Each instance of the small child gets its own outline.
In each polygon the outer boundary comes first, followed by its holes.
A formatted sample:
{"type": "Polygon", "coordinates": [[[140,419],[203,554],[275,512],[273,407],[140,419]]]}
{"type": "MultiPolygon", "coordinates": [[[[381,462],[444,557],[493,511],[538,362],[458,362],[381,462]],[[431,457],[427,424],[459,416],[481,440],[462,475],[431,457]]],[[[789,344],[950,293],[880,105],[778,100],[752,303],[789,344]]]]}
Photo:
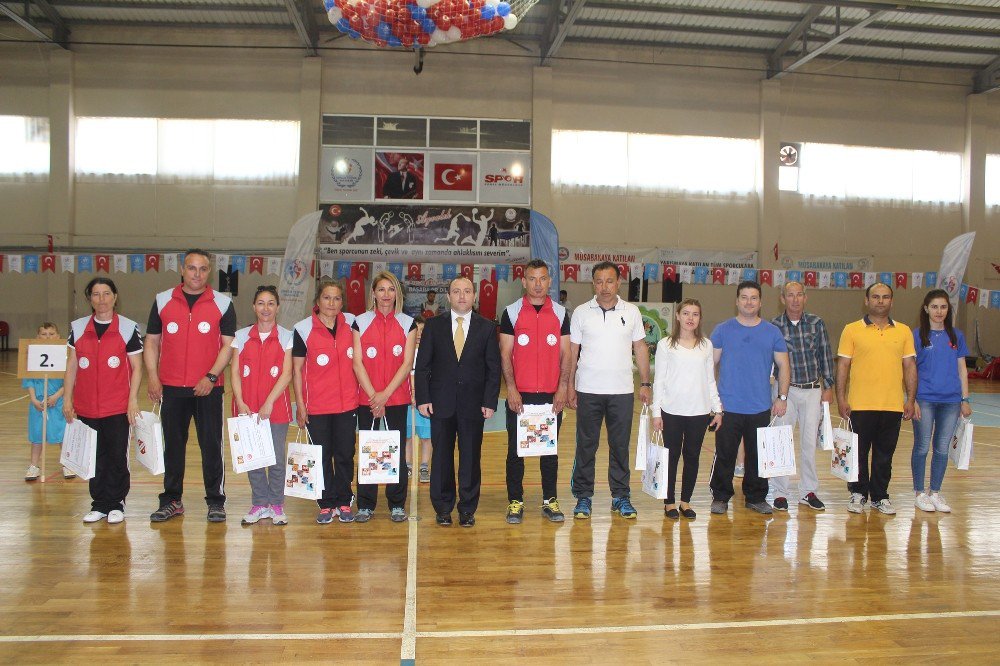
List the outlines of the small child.
{"type": "MultiPolygon", "coordinates": [[[[41,473],[39,465],[43,454],[42,435],[43,409],[47,414],[46,439],[49,444],[62,444],[66,422],[63,413],[63,379],[48,379],[48,396],[44,395],[44,379],[32,378],[22,380],[22,388],[26,389],[31,403],[28,409],[28,437],[32,445],[31,462],[25,474],[25,481],[36,481],[41,473]]],[[[44,339],[56,339],[60,337],[56,325],[50,322],[45,322],[39,326],[37,337],[44,339]]],[[[70,479],[76,477],[70,470],[63,468],[64,478],[70,479]]]]}
{"type": "MultiPolygon", "coordinates": [[[[432,450],[430,420],[416,411],[415,392],[413,384],[413,371],[411,371],[411,405],[407,414],[406,448],[405,452],[408,474],[412,467],[412,439],[410,435],[414,430],[413,418],[416,414],[415,432],[421,443],[421,461],[419,469],[419,482],[426,483],[430,482],[429,465],[432,450]]],[[[414,363],[416,362],[416,355],[419,350],[419,345],[425,322],[423,315],[419,315],[414,319],[416,326],[416,343],[418,348],[415,352],[414,363]]]]}

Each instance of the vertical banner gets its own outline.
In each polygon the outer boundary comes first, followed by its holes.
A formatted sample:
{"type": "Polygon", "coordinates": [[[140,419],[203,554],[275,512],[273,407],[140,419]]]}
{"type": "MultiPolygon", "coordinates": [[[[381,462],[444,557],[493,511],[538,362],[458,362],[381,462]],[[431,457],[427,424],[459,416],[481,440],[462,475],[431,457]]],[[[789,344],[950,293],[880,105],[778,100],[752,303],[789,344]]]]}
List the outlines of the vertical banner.
{"type": "Polygon", "coordinates": [[[966,269],[976,232],[969,232],[951,240],[944,249],[940,267],[937,274],[939,285],[949,296],[951,307],[952,319],[957,309],[959,292],[966,269]]]}
{"type": "Polygon", "coordinates": [[[287,239],[284,257],[280,265],[279,293],[282,304],[279,314],[279,324],[289,329],[306,314],[312,290],[309,269],[314,257],[321,211],[315,211],[302,217],[292,226],[287,239]]]}

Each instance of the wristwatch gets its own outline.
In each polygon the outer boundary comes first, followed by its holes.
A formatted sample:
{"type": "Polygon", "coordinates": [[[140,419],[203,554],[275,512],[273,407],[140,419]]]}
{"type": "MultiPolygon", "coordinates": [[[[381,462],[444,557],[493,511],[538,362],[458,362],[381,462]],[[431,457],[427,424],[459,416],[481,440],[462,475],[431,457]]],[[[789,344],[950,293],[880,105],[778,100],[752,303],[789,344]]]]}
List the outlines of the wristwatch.
{"type": "Polygon", "coordinates": [[[643,382],[639,385],[642,387],[652,387],[652,383],[648,382],[643,382]]]}
{"type": "Polygon", "coordinates": [[[209,379],[211,383],[216,383],[218,379],[218,376],[214,374],[210,373],[206,373],[205,377],[209,379]]]}
{"type": "Polygon", "coordinates": [[[783,394],[779,394],[778,397],[779,400],[783,401],[787,401],[787,395],[783,394]]]}

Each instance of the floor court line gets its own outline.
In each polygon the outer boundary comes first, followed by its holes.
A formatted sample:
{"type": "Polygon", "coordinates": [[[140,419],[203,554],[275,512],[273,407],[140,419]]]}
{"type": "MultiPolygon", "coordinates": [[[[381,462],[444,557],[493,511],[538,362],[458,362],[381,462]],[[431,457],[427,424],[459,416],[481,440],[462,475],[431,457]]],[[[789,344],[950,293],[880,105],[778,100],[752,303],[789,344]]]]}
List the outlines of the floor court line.
{"type": "MultiPolygon", "coordinates": [[[[856,623],[878,621],[908,621],[1000,617],[1000,610],[912,613],[800,618],[779,618],[725,622],[681,623],[675,624],[490,630],[444,631],[415,631],[415,637],[428,639],[449,638],[480,638],[518,636],[542,636],[648,632],[666,632],[684,630],[734,629],[856,623]]],[[[403,637],[400,632],[372,632],[368,633],[329,633],[207,634],[52,635],[0,636],[0,643],[153,641],[162,642],[178,641],[269,640],[344,640],[399,639],[403,637]]]]}
{"type": "Polygon", "coordinates": [[[24,399],[27,399],[27,394],[22,395],[22,396],[0,403],[0,407],[14,403],[24,399]]]}

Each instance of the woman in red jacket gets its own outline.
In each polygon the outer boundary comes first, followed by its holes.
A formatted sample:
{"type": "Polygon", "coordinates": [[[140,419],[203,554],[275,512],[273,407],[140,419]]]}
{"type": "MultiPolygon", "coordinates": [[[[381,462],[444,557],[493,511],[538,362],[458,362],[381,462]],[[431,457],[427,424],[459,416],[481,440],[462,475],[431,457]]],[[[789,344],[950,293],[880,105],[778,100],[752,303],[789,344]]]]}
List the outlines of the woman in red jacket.
{"type": "MultiPolygon", "coordinates": [[[[412,317],[402,313],[403,296],[402,289],[395,275],[384,270],[373,277],[371,291],[370,310],[356,317],[354,324],[354,370],[360,386],[358,416],[359,428],[366,429],[385,418],[389,430],[405,433],[407,409],[411,401],[409,374],[412,368],[416,341],[416,325],[412,317]]],[[[402,473],[404,462],[401,458],[399,481],[386,487],[386,497],[390,507],[390,519],[395,522],[406,521],[407,474],[402,473]]],[[[378,484],[359,484],[357,522],[367,522],[372,517],[377,502],[378,484]]]]}
{"type": "Polygon", "coordinates": [[[253,302],[256,324],[236,331],[232,344],[234,350],[231,362],[233,414],[256,414],[262,421],[268,418],[277,462],[266,468],[248,471],[252,497],[251,509],[242,520],[242,524],[254,524],[269,517],[275,525],[287,525],[287,518],[283,510],[285,465],[285,446],[291,414],[288,386],[292,376],[292,357],[293,333],[275,323],[279,308],[279,298],[276,286],[259,286],[256,291],[253,302]]]}
{"type": "Polygon", "coordinates": [[[128,467],[129,428],[138,412],[138,391],[141,379],[143,344],[139,336],[137,323],[116,313],[117,289],[112,279],[98,277],[91,280],[84,290],[94,314],[72,321],[68,342],[69,352],[65,377],[63,409],[67,424],[77,418],[98,432],[95,476],[89,482],[93,509],[82,518],[85,523],[94,523],[106,518],[108,523],[119,523],[124,520],[125,500],[130,488],[130,475],[128,467]]]}
{"type": "Polygon", "coordinates": [[[354,522],[351,506],[353,497],[351,484],[353,479],[358,385],[353,369],[352,358],[354,354],[352,329],[353,315],[343,312],[344,290],[339,283],[324,281],[319,284],[313,315],[295,324],[292,355],[296,398],[296,419],[300,427],[307,426],[313,442],[322,446],[324,488],[316,523],[328,524],[338,515],[340,522],[354,522]]]}

